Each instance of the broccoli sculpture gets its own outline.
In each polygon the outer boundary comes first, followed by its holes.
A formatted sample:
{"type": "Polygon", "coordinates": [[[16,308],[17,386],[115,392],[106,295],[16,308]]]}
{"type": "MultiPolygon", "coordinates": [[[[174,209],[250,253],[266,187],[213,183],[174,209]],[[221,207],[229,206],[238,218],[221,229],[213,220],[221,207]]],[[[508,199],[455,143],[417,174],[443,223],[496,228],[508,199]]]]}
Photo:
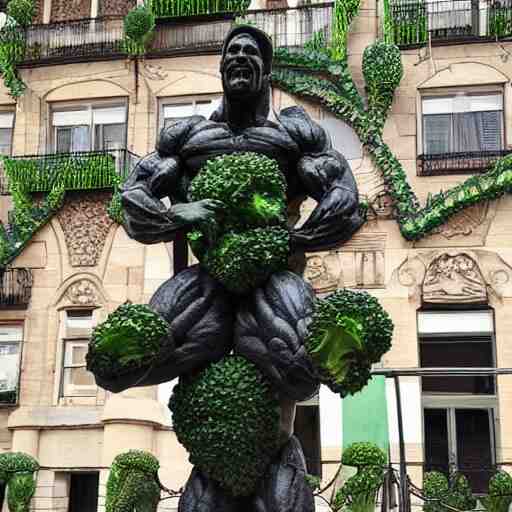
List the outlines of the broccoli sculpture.
{"type": "Polygon", "coordinates": [[[131,450],[117,456],[113,462],[107,483],[107,489],[105,507],[106,512],[156,512],[160,499],[161,488],[158,477],[159,464],[156,458],[149,453],[138,450],[131,450]]]}
{"type": "Polygon", "coordinates": [[[360,390],[370,377],[370,366],[389,348],[393,325],[376,300],[366,295],[344,292],[317,302],[311,287],[288,267],[289,257],[336,247],[348,240],[363,223],[356,184],[345,158],[332,148],[328,135],[299,107],[282,110],[274,121],[269,120],[269,104],[272,45],[267,35],[254,26],[236,26],[226,37],[220,64],[224,95],[220,108],[208,119],[196,115],[169,125],[161,133],[156,152],[142,158],[124,185],[121,194],[125,229],[132,238],[148,244],[174,240],[177,235],[186,235],[199,264],[182,270],[156,290],[148,306],[124,305],[95,330],[87,361],[99,385],[114,392],[141,385],[154,385],[180,377],[170,402],[177,437],[187,449],[194,467],[180,500],[179,512],[230,512],[314,512],[314,502],[300,443],[292,434],[296,402],[314,396],[321,381],[343,395],[360,390]],[[294,213],[308,195],[318,203],[308,219],[298,229],[288,224],[288,212],[294,213]],[[160,199],[170,197],[170,209],[160,199]]]}
{"type": "Polygon", "coordinates": [[[35,474],[39,469],[39,464],[32,456],[19,452],[9,452],[0,454],[0,484],[6,485],[7,489],[7,501],[9,512],[29,512],[30,504],[36,488],[35,474]]]}

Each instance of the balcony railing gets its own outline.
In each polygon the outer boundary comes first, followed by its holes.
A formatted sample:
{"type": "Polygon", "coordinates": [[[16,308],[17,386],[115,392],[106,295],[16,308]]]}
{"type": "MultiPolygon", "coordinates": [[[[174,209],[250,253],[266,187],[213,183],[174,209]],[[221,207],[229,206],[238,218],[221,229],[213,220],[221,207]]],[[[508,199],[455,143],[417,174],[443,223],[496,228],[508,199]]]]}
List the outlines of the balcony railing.
{"type": "Polygon", "coordinates": [[[393,39],[396,44],[403,47],[426,44],[429,40],[434,44],[441,44],[449,42],[461,42],[474,40],[501,39],[512,36],[512,0],[497,1],[463,0],[446,0],[434,2],[422,0],[394,0],[391,4],[391,14],[393,30],[393,39]]]}
{"type": "MultiPolygon", "coordinates": [[[[27,29],[25,54],[23,65],[29,66],[58,63],[121,58],[125,55],[123,48],[123,20],[119,17],[106,17],[31,26],[27,29]]],[[[148,50],[148,56],[183,54],[195,52],[219,52],[225,36],[235,22],[235,14],[193,16],[160,20],[157,24],[154,37],[148,50]]],[[[244,17],[246,21],[264,30],[272,37],[275,46],[285,46],[291,48],[301,48],[317,31],[322,31],[327,41],[330,37],[333,3],[320,3],[294,8],[248,11],[244,17]]]]}
{"type": "Polygon", "coordinates": [[[6,269],[0,269],[0,309],[26,309],[29,304],[31,296],[33,280],[31,270],[27,268],[8,268],[6,269]]]}
{"type": "Polygon", "coordinates": [[[67,190],[79,190],[109,188],[118,183],[119,179],[125,179],[139,160],[138,156],[125,149],[111,150],[80,152],[27,156],[20,156],[4,159],[2,177],[0,181],[0,192],[4,195],[9,194],[9,190],[6,175],[6,167],[9,167],[9,173],[17,183],[21,183],[25,191],[32,192],[49,192],[56,184],[61,184],[67,190]]]}
{"type": "Polygon", "coordinates": [[[454,174],[468,174],[484,172],[500,158],[512,153],[512,150],[470,152],[421,155],[417,157],[417,174],[421,176],[443,175],[454,174]]]}

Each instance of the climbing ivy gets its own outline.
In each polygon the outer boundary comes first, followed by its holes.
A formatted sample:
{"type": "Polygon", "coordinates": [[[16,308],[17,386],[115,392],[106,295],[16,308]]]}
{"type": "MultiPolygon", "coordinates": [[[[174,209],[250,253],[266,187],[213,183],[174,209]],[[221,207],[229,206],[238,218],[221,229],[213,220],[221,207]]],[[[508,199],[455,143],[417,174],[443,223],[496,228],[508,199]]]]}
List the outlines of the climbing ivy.
{"type": "Polygon", "coordinates": [[[9,452],[0,454],[0,484],[7,485],[7,501],[9,512],[29,512],[30,504],[36,488],[35,474],[39,469],[39,465],[35,459],[29,455],[21,452],[9,452]]]}
{"type": "Polygon", "coordinates": [[[14,98],[22,96],[26,89],[26,85],[21,79],[18,74],[16,67],[24,59],[26,44],[25,31],[21,29],[9,18],[8,22],[0,32],[0,71],[5,87],[9,90],[9,94],[14,98]]]}
{"type": "Polygon", "coordinates": [[[419,240],[443,224],[452,216],[463,209],[483,201],[496,198],[512,191],[512,156],[503,157],[486,173],[471,177],[452,189],[430,196],[423,208],[409,183],[406,174],[400,162],[383,139],[382,133],[395,90],[402,77],[403,69],[398,48],[390,43],[378,41],[366,48],[363,57],[363,73],[368,93],[366,101],[356,88],[349,69],[346,51],[348,28],[357,11],[357,2],[349,0],[338,0],[335,4],[334,47],[330,52],[320,51],[312,44],[301,52],[292,53],[284,49],[277,49],[272,80],[275,86],[301,97],[319,104],[352,127],[383,177],[386,189],[393,201],[395,215],[404,238],[408,240],[419,240]]]}
{"type": "Polygon", "coordinates": [[[130,10],[124,19],[124,51],[129,55],[134,56],[145,55],[146,47],[154,32],[155,24],[155,18],[151,10],[145,5],[141,5],[130,10]]]}

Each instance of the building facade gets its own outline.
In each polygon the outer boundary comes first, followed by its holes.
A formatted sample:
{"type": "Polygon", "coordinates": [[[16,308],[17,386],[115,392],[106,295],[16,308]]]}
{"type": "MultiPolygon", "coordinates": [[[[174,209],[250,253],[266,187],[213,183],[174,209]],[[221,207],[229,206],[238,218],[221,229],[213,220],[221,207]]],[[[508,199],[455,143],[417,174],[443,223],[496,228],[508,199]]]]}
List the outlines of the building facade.
{"type": "MultiPolygon", "coordinates": [[[[103,506],[108,469],[115,455],[130,448],[148,449],[160,459],[162,483],[175,490],[183,485],[190,470],[185,451],[176,441],[166,404],[172,385],[134,389],[115,396],[98,388],[84,366],[87,343],[92,327],[123,302],[146,303],[158,286],[173,274],[173,244],[144,246],[132,240],[107,214],[112,191],[91,187],[66,192],[64,204],[36,234],[3,274],[0,309],[0,451],[23,451],[36,457],[41,465],[33,508],[55,511],[87,512],[103,506]]],[[[38,0],[37,23],[27,30],[27,49],[19,72],[28,89],[16,103],[3,85],[0,89],[0,152],[45,163],[52,169],[64,155],[112,154],[121,175],[154,147],[159,130],[174,120],[194,114],[209,115],[217,106],[222,90],[219,72],[220,43],[234,19],[222,15],[158,23],[151,49],[143,60],[128,59],[121,50],[122,16],[138,2],[106,0],[38,0]]],[[[320,107],[272,89],[274,111],[299,103],[330,132],[335,147],[347,157],[369,208],[368,221],[350,241],[335,250],[308,255],[305,275],[319,295],[344,287],[367,291],[378,297],[395,322],[394,346],[381,363],[384,368],[459,367],[512,368],[512,352],[506,339],[512,331],[512,220],[512,199],[507,196],[464,209],[420,241],[408,242],[400,233],[385,184],[352,128],[320,107]]],[[[511,81],[512,77],[512,45],[505,40],[510,11],[499,11],[490,0],[390,3],[396,43],[400,44],[404,73],[384,129],[384,139],[406,170],[409,183],[422,201],[484,170],[512,147],[511,81]]],[[[446,470],[455,465],[468,474],[475,491],[485,492],[489,472],[496,464],[510,461],[512,432],[511,375],[428,378],[400,377],[408,470],[414,482],[420,486],[423,468],[446,470]]],[[[296,429],[304,443],[309,469],[328,481],[336,470],[344,440],[349,437],[351,407],[323,387],[318,397],[298,407],[296,429]]],[[[300,47],[319,31],[330,32],[332,4],[299,4],[253,4],[247,18],[269,32],[277,46],[300,47]]],[[[364,90],[361,62],[364,49],[381,35],[383,5],[375,0],[365,0],[349,34],[349,64],[357,86],[364,90]]],[[[397,413],[393,381],[389,378],[379,389],[388,406],[377,413],[386,416],[393,462],[398,460],[397,413]]],[[[0,206],[0,218],[7,225],[13,204],[4,180],[0,206]]],[[[161,509],[175,509],[173,500],[165,500],[161,509]]],[[[307,202],[303,215],[314,206],[307,202]]]]}

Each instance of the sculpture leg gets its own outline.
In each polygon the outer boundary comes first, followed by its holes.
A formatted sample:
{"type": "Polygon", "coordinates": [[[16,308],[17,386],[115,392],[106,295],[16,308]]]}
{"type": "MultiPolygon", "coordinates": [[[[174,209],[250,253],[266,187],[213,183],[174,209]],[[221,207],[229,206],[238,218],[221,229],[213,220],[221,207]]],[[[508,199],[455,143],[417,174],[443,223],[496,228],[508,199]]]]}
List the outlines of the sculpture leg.
{"type": "Polygon", "coordinates": [[[247,508],[243,508],[239,500],[230,495],[225,491],[215,482],[206,476],[198,469],[194,468],[188,480],[179,502],[178,512],[248,512],[247,508]]]}
{"type": "Polygon", "coordinates": [[[306,481],[306,465],[301,445],[296,437],[291,437],[281,450],[279,457],[270,466],[253,499],[252,512],[315,512],[313,492],[306,481]]]}

